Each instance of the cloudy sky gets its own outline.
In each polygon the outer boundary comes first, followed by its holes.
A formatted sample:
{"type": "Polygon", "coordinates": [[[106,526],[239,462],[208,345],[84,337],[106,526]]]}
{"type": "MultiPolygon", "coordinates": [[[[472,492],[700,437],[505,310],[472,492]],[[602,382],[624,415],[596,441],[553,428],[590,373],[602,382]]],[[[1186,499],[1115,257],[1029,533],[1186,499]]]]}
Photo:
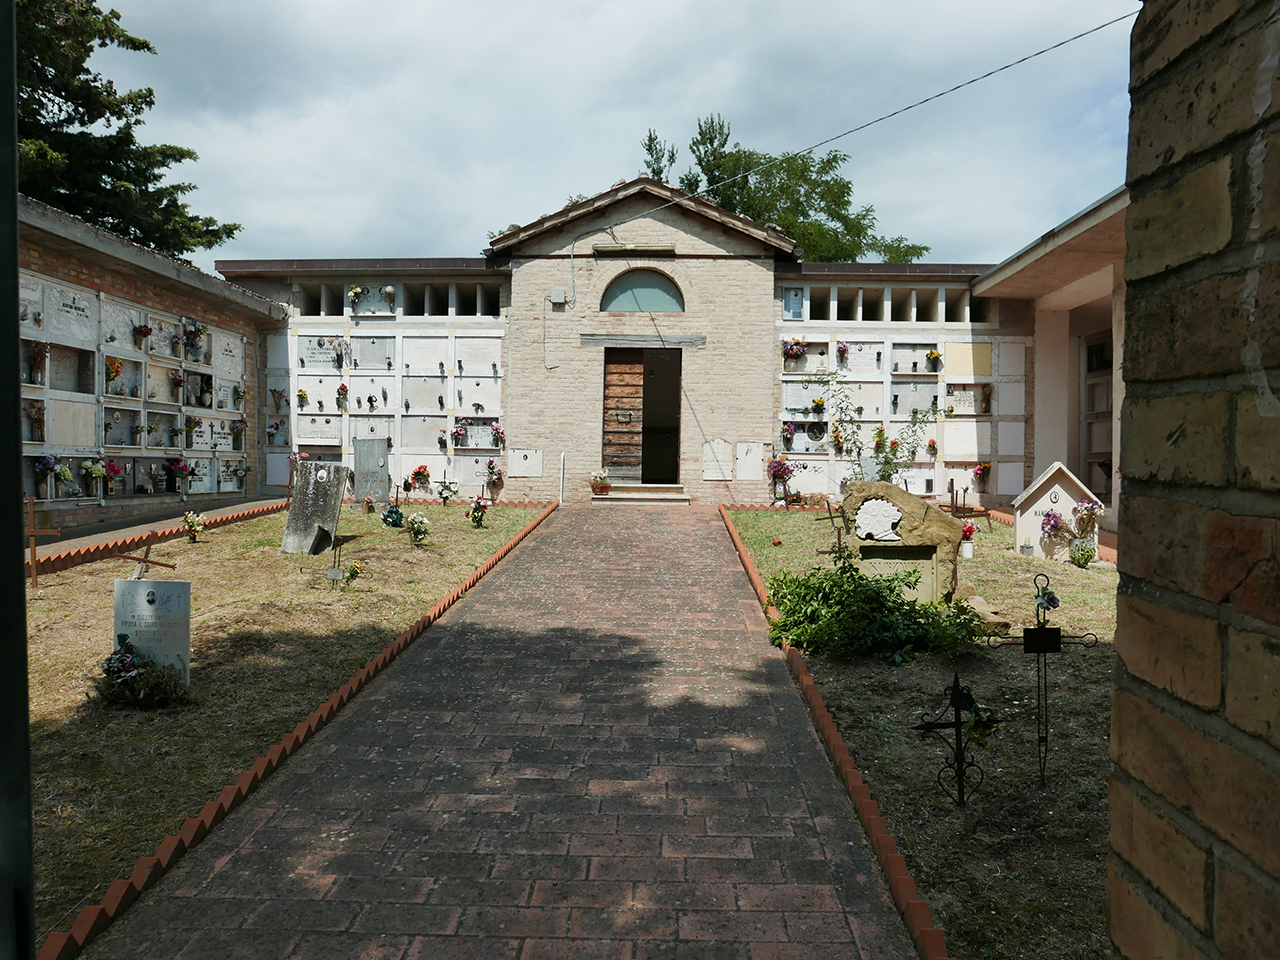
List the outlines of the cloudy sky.
{"type": "MultiPolygon", "coordinates": [[[[918,2],[777,0],[461,2],[417,0],[112,0],[128,30],[153,42],[159,55],[100,51],[90,63],[120,86],[152,86],[158,99],[141,137],[195,148],[201,160],[177,168],[176,177],[199,184],[189,199],[194,212],[245,226],[238,240],[191,258],[210,271],[215,259],[476,256],[489,232],[557,210],[571,194],[593,194],[641,170],[640,141],[650,127],[680,147],[677,173],[689,165],[688,141],[699,117],[719,111],[743,145],[774,153],[799,149],[1138,8],[1136,0],[922,0],[918,2]]],[[[1123,182],[1127,109],[1128,20],[1012,70],[839,142],[857,201],[875,206],[881,231],[931,245],[935,262],[997,262],[1123,182]]]]}

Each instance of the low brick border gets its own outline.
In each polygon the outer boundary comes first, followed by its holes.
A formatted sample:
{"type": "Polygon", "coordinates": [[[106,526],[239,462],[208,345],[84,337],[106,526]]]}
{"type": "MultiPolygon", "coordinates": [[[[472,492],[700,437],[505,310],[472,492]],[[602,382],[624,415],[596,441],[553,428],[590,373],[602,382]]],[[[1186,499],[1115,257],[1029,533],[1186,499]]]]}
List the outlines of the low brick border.
{"type": "MultiPolygon", "coordinates": [[[[157,543],[170,541],[188,536],[185,526],[175,526],[121,539],[111,540],[92,545],[37,558],[36,567],[39,574],[58,572],[81,565],[109,558],[114,554],[131,552],[144,547],[147,542],[157,543]]],[[[287,509],[288,503],[283,501],[277,504],[270,504],[208,519],[204,525],[208,529],[267,515],[287,509]]],[[[31,562],[28,558],[24,564],[24,574],[29,579],[31,575],[31,562]]]]}
{"type": "MultiPolygon", "coordinates": [[[[950,960],[942,931],[933,926],[928,906],[920,897],[903,857],[897,850],[895,837],[888,832],[886,820],[879,815],[877,804],[849,752],[798,649],[784,641],[783,650],[788,664],[813,714],[814,721],[840,779],[846,788],[890,887],[896,905],[903,917],[923,960],[950,960]]],[[[779,612],[770,602],[767,589],[731,520],[727,509],[744,509],[720,505],[719,510],[746,573],[770,620],[778,618],[779,612]]]]}
{"type": "Polygon", "coordinates": [[[227,814],[247,798],[275,770],[319,731],[341,708],[386,667],[550,515],[559,507],[558,502],[528,504],[545,507],[541,513],[426,613],[388,645],[313,712],[219,793],[217,800],[206,803],[198,816],[186,819],[177,835],[164,837],[152,856],[140,858],[128,880],[113,880],[100,904],[82,907],[69,932],[52,932],[40,947],[36,960],[71,960],[165,874],[186,852],[196,846],[227,814]]]}

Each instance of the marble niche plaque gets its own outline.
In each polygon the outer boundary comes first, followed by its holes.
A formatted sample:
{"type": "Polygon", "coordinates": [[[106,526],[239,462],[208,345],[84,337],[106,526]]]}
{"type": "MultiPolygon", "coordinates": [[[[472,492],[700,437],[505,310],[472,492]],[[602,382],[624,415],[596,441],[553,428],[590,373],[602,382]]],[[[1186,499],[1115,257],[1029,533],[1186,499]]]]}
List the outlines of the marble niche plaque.
{"type": "Polygon", "coordinates": [[[298,366],[303,369],[312,370],[337,370],[341,368],[336,351],[329,337],[305,336],[299,336],[297,343],[298,349],[298,366]]]}
{"type": "Polygon", "coordinates": [[[128,633],[128,638],[147,659],[163,665],[171,664],[176,667],[185,686],[190,686],[190,582],[118,579],[114,583],[114,637],[128,633]]]}

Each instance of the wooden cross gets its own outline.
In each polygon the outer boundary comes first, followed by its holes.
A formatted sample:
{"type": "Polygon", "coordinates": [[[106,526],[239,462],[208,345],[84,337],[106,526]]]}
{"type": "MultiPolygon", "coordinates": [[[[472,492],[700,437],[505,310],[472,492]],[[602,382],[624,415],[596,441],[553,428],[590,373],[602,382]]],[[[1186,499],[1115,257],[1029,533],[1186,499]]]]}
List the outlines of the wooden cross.
{"type": "Polygon", "coordinates": [[[834,549],[825,550],[817,549],[816,554],[820,556],[836,554],[836,556],[840,556],[844,550],[842,539],[844,531],[842,524],[838,524],[829,502],[826,504],[827,510],[827,517],[819,517],[814,521],[819,523],[829,520],[832,526],[836,536],[836,545],[834,549]]]}
{"type": "Polygon", "coordinates": [[[27,512],[26,523],[30,554],[30,570],[31,586],[34,588],[38,587],[38,580],[36,542],[36,536],[60,536],[60,528],[54,529],[37,529],[36,525],[34,499],[28,495],[26,499],[27,505],[27,512]]]}
{"type": "Polygon", "coordinates": [[[156,533],[154,530],[149,532],[145,544],[145,550],[143,556],[139,557],[125,554],[111,554],[109,558],[128,560],[138,563],[139,567],[131,579],[140,580],[152,564],[164,567],[169,569],[176,570],[176,565],[150,559],[150,554],[155,541],[156,533]]]}

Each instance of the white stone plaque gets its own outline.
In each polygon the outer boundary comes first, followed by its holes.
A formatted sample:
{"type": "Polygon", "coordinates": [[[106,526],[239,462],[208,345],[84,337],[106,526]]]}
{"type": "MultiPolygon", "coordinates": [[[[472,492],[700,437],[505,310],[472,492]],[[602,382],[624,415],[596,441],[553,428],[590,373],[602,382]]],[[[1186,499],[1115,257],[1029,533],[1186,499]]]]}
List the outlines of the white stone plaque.
{"type": "Polygon", "coordinates": [[[337,371],[339,367],[336,351],[330,342],[331,338],[327,336],[300,335],[297,342],[298,350],[298,366],[302,369],[320,371],[337,371]]]}
{"type": "Polygon", "coordinates": [[[721,438],[714,438],[703,444],[703,479],[709,481],[731,481],[733,477],[733,444],[721,438]]]}
{"type": "Polygon", "coordinates": [[[736,473],[739,481],[756,481],[764,479],[764,470],[763,457],[764,445],[760,442],[746,442],[736,444],[736,473]]]}
{"type": "Polygon", "coordinates": [[[340,440],[342,435],[342,420],[340,416],[323,414],[309,415],[301,412],[297,418],[297,435],[300,440],[340,440]]]}
{"type": "Polygon", "coordinates": [[[176,667],[185,687],[190,685],[190,582],[119,579],[114,582],[114,635],[128,634],[128,638],[147,659],[163,665],[171,664],[176,667]]]}
{"type": "Polygon", "coordinates": [[[407,449],[435,451],[439,450],[438,438],[441,430],[447,426],[447,420],[443,415],[435,416],[410,416],[401,417],[401,445],[407,449]]]}
{"type": "Polygon", "coordinates": [[[501,339],[494,337],[458,337],[455,341],[455,352],[457,360],[454,371],[470,377],[496,375],[501,361],[501,339]]]}
{"type": "Polygon", "coordinates": [[[978,387],[962,387],[948,384],[946,391],[946,401],[945,405],[948,415],[975,415],[978,410],[978,387]]]}
{"type": "Polygon", "coordinates": [[[33,277],[20,276],[19,303],[20,308],[19,313],[21,322],[35,328],[35,314],[40,313],[43,320],[44,302],[44,285],[33,277]]]}
{"type": "Polygon", "coordinates": [[[188,492],[192,494],[216,492],[216,462],[211,459],[189,459],[188,461],[192,469],[188,483],[188,492]]]}
{"type": "Polygon", "coordinates": [[[97,323],[99,315],[97,298],[87,293],[50,285],[46,302],[45,325],[50,333],[90,342],[98,341],[97,323]]]}
{"type": "Polygon", "coordinates": [[[393,369],[395,342],[394,337],[389,336],[352,338],[352,345],[354,361],[353,367],[362,371],[388,371],[393,369]]]}
{"type": "Polygon", "coordinates": [[[141,324],[141,311],[131,308],[112,300],[105,300],[102,304],[102,338],[112,344],[112,350],[134,350],[133,327],[141,324]],[[111,341],[112,336],[115,340],[111,341]]]}
{"type": "Polygon", "coordinates": [[[407,370],[432,374],[448,373],[449,363],[449,348],[448,339],[444,337],[405,337],[402,344],[403,362],[407,370]]]}
{"type": "Polygon", "coordinates": [[[352,438],[391,437],[393,418],[377,416],[360,416],[351,418],[352,426],[352,438]]]}
{"type": "Polygon", "coordinates": [[[353,373],[349,383],[349,412],[357,414],[386,413],[394,412],[399,404],[397,392],[398,378],[393,376],[369,376],[362,373],[353,373]]]}
{"type": "Polygon", "coordinates": [[[231,449],[233,437],[231,429],[231,421],[219,419],[215,420],[211,419],[209,425],[212,449],[227,451],[231,449]]]}
{"type": "Polygon", "coordinates": [[[875,373],[881,371],[883,352],[883,344],[879,342],[848,342],[849,349],[839,369],[853,374],[866,373],[875,373]]]}
{"type": "Polygon", "coordinates": [[[440,376],[413,377],[407,375],[402,381],[404,396],[409,405],[405,412],[412,414],[442,414],[449,405],[447,401],[448,393],[448,382],[446,377],[440,376]]]}
{"type": "Polygon", "coordinates": [[[528,449],[513,449],[508,451],[508,476],[515,477],[543,477],[543,451],[528,449]]]}
{"type": "Polygon", "coordinates": [[[212,333],[212,359],[215,370],[219,375],[231,379],[238,379],[244,374],[244,344],[240,337],[215,330],[212,333]]]}
{"type": "Polygon", "coordinates": [[[454,382],[461,393],[461,398],[457,403],[457,409],[463,411],[463,416],[494,415],[499,411],[501,399],[501,380],[493,377],[478,378],[466,377],[457,377],[454,382]]]}

